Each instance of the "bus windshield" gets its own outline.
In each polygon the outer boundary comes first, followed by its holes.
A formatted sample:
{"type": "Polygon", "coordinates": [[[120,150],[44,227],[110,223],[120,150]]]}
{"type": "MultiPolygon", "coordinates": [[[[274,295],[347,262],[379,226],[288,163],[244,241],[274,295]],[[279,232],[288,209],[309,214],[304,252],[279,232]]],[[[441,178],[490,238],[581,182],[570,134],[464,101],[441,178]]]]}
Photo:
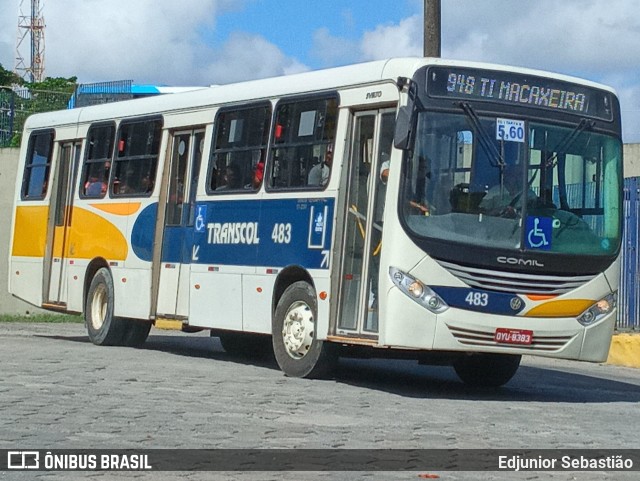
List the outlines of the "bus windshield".
{"type": "Polygon", "coordinates": [[[622,154],[621,142],[615,137],[592,132],[587,119],[572,127],[498,116],[477,116],[467,104],[457,113],[420,112],[418,117],[414,149],[403,171],[402,215],[410,233],[419,237],[504,250],[534,250],[556,253],[609,256],[616,253],[620,243],[622,154]]]}

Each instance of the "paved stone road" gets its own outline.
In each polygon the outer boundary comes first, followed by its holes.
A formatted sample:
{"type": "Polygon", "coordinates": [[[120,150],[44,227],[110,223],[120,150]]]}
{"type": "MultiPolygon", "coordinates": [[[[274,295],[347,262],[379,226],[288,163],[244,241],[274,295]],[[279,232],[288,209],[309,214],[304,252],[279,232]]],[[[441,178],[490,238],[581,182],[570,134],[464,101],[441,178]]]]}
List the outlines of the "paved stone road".
{"type": "MultiPolygon", "coordinates": [[[[528,358],[515,378],[499,391],[473,391],[460,384],[451,368],[422,366],[406,361],[342,360],[336,380],[314,381],[287,378],[270,362],[253,362],[230,356],[207,333],[187,334],[153,330],[144,349],[96,347],[89,343],[82,324],[0,324],[0,449],[252,448],[638,448],[640,437],[637,427],[640,410],[640,369],[528,358]]],[[[138,473],[93,472],[89,473],[0,473],[0,479],[167,479],[298,480],[317,479],[418,480],[418,473],[172,473],[168,472],[138,473]]],[[[440,479],[563,479],[600,480],[637,479],[630,473],[481,473],[439,472],[440,479]]]]}

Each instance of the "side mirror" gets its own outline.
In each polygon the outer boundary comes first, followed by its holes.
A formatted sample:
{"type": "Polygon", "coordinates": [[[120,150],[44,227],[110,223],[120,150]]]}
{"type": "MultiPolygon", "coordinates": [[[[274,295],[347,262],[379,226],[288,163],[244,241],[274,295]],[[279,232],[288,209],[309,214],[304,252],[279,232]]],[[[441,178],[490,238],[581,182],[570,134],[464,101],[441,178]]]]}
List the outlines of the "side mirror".
{"type": "Polygon", "coordinates": [[[402,150],[407,150],[409,147],[409,142],[411,135],[413,112],[413,106],[403,106],[399,108],[395,124],[394,143],[395,148],[402,150]]]}
{"type": "Polygon", "coordinates": [[[415,118],[416,106],[416,85],[411,79],[403,77],[399,77],[396,83],[400,92],[400,103],[396,120],[394,136],[394,147],[400,150],[407,150],[410,145],[412,130],[415,118]]]}

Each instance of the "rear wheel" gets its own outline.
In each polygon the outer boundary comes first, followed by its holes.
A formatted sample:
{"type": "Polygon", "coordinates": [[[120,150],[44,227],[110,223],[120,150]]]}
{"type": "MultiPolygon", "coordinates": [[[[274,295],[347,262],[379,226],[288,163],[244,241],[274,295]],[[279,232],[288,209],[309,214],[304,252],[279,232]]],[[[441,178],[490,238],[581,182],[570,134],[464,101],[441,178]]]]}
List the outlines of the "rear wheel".
{"type": "Polygon", "coordinates": [[[85,322],[90,340],[97,345],[121,345],[126,331],[126,325],[122,319],[113,316],[114,306],[114,293],[113,282],[110,271],[106,268],[100,268],[95,274],[91,282],[86,299],[85,312],[85,322]]]}
{"type": "Polygon", "coordinates": [[[125,322],[125,333],[123,337],[122,345],[129,347],[139,347],[144,344],[149,334],[151,327],[151,322],[147,321],[132,319],[127,319],[125,322]]]}
{"type": "Polygon", "coordinates": [[[333,369],[337,360],[337,354],[332,344],[317,340],[317,303],[315,291],[311,285],[303,281],[298,281],[289,286],[284,292],[277,305],[272,322],[272,336],[273,348],[276,360],[281,369],[287,376],[296,377],[318,378],[327,376],[333,369]]]}
{"type": "Polygon", "coordinates": [[[268,358],[272,353],[272,344],[270,336],[250,333],[236,332],[225,332],[227,331],[218,332],[212,331],[211,337],[219,337],[221,345],[228,354],[252,358],[263,359],[268,358]]]}
{"type": "Polygon", "coordinates": [[[480,353],[468,355],[454,362],[453,366],[457,374],[465,384],[476,387],[498,387],[507,383],[515,374],[518,369],[521,359],[521,355],[491,354],[480,353]]]}

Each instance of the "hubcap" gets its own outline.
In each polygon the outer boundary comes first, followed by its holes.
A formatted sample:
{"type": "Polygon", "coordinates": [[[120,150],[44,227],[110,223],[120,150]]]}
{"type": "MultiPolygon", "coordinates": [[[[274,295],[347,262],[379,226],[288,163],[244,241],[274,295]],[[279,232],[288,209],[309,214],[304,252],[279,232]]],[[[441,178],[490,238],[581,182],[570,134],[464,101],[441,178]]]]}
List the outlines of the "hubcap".
{"type": "Polygon", "coordinates": [[[314,336],[314,320],[312,310],[305,302],[297,301],[290,306],[285,316],[283,326],[282,334],[285,348],[289,356],[295,359],[299,359],[305,356],[310,349],[314,336]]]}
{"type": "Polygon", "coordinates": [[[108,306],[106,286],[104,284],[100,284],[94,292],[94,294],[91,305],[91,324],[95,330],[99,330],[103,326],[106,316],[108,306]]]}

